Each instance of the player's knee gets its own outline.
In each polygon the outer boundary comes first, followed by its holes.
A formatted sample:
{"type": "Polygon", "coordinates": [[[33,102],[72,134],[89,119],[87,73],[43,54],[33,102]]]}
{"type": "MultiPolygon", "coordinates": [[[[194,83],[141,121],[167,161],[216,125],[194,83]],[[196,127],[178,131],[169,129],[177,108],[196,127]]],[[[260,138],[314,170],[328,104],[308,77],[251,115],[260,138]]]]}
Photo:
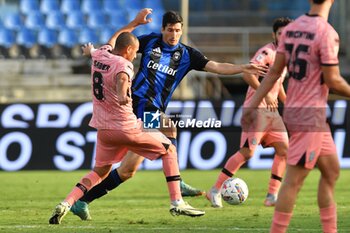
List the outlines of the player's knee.
{"type": "Polygon", "coordinates": [[[303,180],[297,179],[290,179],[286,178],[283,185],[287,187],[288,190],[294,190],[298,193],[303,185],[303,180]]]}
{"type": "Polygon", "coordinates": [[[340,173],[339,169],[333,169],[332,171],[328,172],[326,173],[328,174],[322,174],[322,178],[326,180],[329,184],[336,184],[334,183],[338,180],[340,173]]]}
{"type": "Polygon", "coordinates": [[[110,166],[106,166],[102,167],[94,167],[93,171],[102,179],[104,179],[108,174],[111,168],[110,166]]]}
{"type": "Polygon", "coordinates": [[[280,143],[275,146],[276,154],[281,157],[285,157],[286,158],[288,150],[288,144],[284,143],[280,143]]]}
{"type": "Polygon", "coordinates": [[[244,156],[245,160],[249,160],[253,155],[254,153],[255,152],[247,147],[243,147],[240,149],[240,153],[244,156]]]}
{"type": "Polygon", "coordinates": [[[121,180],[125,181],[131,178],[136,174],[136,170],[132,169],[120,169],[122,170],[118,170],[118,174],[121,179],[121,180]]]}

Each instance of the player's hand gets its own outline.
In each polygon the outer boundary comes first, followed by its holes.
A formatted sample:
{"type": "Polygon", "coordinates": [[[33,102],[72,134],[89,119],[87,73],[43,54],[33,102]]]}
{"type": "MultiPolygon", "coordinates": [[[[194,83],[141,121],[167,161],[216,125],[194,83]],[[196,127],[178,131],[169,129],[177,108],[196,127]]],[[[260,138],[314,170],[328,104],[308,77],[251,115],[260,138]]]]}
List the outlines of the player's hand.
{"type": "Polygon", "coordinates": [[[273,112],[277,111],[278,107],[278,101],[275,97],[274,99],[270,94],[267,94],[265,98],[264,97],[267,107],[267,109],[272,112],[273,112]]]}
{"type": "Polygon", "coordinates": [[[264,65],[254,64],[247,64],[243,65],[243,72],[246,73],[255,75],[260,76],[262,76],[266,74],[268,70],[268,67],[264,65]]]}
{"type": "Polygon", "coordinates": [[[152,18],[147,18],[148,15],[152,14],[152,9],[150,8],[145,8],[140,11],[139,12],[136,16],[134,20],[134,22],[138,25],[146,24],[152,22],[152,18]]]}
{"type": "Polygon", "coordinates": [[[91,51],[94,49],[95,49],[93,45],[89,42],[90,43],[84,44],[82,47],[81,46],[82,50],[84,56],[89,56],[91,55],[91,51]]]}

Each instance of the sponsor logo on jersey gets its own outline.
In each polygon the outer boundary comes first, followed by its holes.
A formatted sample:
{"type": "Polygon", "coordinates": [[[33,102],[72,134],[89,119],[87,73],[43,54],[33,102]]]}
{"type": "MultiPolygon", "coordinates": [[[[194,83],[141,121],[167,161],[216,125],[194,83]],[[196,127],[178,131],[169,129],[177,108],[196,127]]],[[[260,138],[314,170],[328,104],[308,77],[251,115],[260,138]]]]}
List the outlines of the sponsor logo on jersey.
{"type": "Polygon", "coordinates": [[[160,48],[161,47],[157,47],[157,48],[152,49],[152,54],[155,56],[160,57],[162,52],[160,48]]]}
{"type": "Polygon", "coordinates": [[[155,61],[151,60],[150,60],[147,65],[147,68],[149,68],[160,71],[161,72],[172,76],[176,76],[175,75],[177,71],[178,70],[175,70],[166,65],[157,63],[155,61]]]}

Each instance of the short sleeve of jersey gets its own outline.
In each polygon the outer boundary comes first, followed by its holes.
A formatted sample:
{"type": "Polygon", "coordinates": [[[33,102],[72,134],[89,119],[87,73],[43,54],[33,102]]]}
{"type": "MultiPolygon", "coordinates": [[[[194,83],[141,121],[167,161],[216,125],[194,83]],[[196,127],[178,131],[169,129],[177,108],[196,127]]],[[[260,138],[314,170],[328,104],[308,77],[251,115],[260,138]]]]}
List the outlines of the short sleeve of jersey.
{"type": "Polygon", "coordinates": [[[112,51],[113,49],[111,45],[110,44],[106,44],[102,46],[98,49],[101,50],[103,50],[112,51]]]}
{"type": "Polygon", "coordinates": [[[337,65],[339,62],[338,58],[339,44],[339,37],[337,33],[333,28],[329,27],[327,30],[326,34],[324,35],[320,44],[321,64],[324,65],[337,65]]]}
{"type": "Polygon", "coordinates": [[[204,68],[209,61],[204,55],[197,50],[193,48],[187,46],[187,50],[188,49],[191,61],[191,69],[197,70],[199,71],[203,71],[204,69],[204,68]]]}
{"type": "Polygon", "coordinates": [[[120,73],[124,73],[128,75],[130,79],[132,79],[134,74],[133,68],[134,68],[132,63],[125,59],[121,57],[120,57],[115,60],[115,64],[119,64],[115,67],[116,76],[117,75],[120,73]]]}
{"type": "Polygon", "coordinates": [[[147,44],[150,40],[150,39],[155,37],[156,36],[158,35],[155,33],[150,33],[152,34],[147,34],[139,36],[138,39],[140,44],[139,47],[138,53],[143,53],[144,50],[147,44]]]}

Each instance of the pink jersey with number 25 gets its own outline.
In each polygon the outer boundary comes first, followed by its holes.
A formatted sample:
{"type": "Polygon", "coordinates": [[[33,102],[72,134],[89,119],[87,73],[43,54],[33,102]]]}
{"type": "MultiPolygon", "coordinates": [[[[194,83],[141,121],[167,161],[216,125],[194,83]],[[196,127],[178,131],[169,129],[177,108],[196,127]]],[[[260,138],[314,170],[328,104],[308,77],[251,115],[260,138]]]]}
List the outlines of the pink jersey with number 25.
{"type": "Polygon", "coordinates": [[[290,78],[288,83],[287,96],[284,113],[284,120],[286,124],[313,126],[322,126],[326,121],[326,107],[329,89],[325,84],[323,80],[321,66],[332,65],[338,65],[339,37],[337,33],[329,23],[322,17],[315,15],[302,15],[293,22],[286,26],[282,34],[277,52],[285,55],[287,65],[290,78]]]}

